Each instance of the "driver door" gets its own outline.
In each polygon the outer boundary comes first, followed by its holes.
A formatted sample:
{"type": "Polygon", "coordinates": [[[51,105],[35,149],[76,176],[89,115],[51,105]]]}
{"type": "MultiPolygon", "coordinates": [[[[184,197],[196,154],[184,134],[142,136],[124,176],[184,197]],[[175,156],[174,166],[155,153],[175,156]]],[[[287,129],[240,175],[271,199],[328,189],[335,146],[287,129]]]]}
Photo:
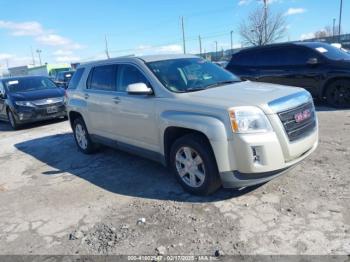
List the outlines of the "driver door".
{"type": "Polygon", "coordinates": [[[145,76],[136,65],[126,64],[118,64],[117,83],[117,90],[116,97],[118,97],[118,101],[116,105],[117,110],[112,112],[112,120],[113,132],[117,134],[119,142],[152,151],[159,152],[160,147],[159,142],[159,131],[156,117],[155,108],[156,98],[154,94],[150,95],[130,94],[126,92],[128,84],[143,83],[151,87],[149,82],[145,76]]]}

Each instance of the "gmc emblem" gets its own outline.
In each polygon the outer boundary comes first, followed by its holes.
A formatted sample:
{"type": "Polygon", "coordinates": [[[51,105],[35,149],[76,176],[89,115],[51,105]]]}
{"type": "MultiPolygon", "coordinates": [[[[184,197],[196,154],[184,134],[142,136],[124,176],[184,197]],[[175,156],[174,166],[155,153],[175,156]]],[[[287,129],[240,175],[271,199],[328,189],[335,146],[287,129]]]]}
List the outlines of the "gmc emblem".
{"type": "Polygon", "coordinates": [[[307,110],[305,110],[294,115],[294,118],[297,123],[303,122],[304,121],[310,118],[311,116],[311,112],[308,108],[307,110]]]}

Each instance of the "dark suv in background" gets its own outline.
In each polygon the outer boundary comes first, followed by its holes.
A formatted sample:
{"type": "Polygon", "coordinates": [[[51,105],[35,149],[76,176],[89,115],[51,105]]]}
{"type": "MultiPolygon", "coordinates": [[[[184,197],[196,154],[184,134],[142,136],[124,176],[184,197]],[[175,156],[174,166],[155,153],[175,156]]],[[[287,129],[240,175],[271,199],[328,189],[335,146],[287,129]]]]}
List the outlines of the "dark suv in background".
{"type": "Polygon", "coordinates": [[[338,107],[350,107],[350,54],[341,49],[325,43],[313,42],[296,42],[294,43],[276,44],[267,46],[244,49],[233,55],[231,60],[226,69],[241,77],[242,79],[287,85],[301,87],[306,89],[317,99],[326,99],[331,106],[338,107]]]}
{"type": "Polygon", "coordinates": [[[56,84],[56,85],[65,89],[67,89],[70,81],[73,76],[75,72],[76,71],[62,71],[64,72],[59,72],[56,76],[54,80],[54,81],[56,84]]]}

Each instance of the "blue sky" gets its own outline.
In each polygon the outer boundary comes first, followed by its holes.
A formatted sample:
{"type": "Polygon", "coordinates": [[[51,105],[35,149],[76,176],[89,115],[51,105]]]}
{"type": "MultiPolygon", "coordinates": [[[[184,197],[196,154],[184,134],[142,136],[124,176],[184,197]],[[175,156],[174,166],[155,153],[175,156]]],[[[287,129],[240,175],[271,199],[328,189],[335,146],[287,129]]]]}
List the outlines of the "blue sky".
{"type": "MultiPolygon", "coordinates": [[[[31,62],[31,46],[34,52],[35,59],[39,60],[35,50],[42,50],[42,61],[51,63],[60,62],[84,61],[105,58],[104,49],[104,38],[107,34],[111,56],[133,54],[170,53],[182,52],[180,17],[184,15],[188,52],[199,53],[198,35],[203,36],[203,50],[212,51],[216,48],[214,42],[218,41],[219,49],[230,47],[230,31],[234,30],[234,45],[239,47],[241,40],[237,32],[240,22],[245,19],[250,12],[261,5],[261,1],[255,0],[127,0],[62,0],[58,1],[36,0],[0,0],[1,13],[0,20],[0,69],[6,68],[6,60],[11,67],[31,62]]],[[[328,25],[332,25],[333,18],[339,19],[339,0],[269,0],[271,10],[284,13],[287,21],[288,29],[285,40],[298,40],[328,25]]],[[[344,0],[343,19],[343,32],[350,32],[350,0],[344,0]]]]}

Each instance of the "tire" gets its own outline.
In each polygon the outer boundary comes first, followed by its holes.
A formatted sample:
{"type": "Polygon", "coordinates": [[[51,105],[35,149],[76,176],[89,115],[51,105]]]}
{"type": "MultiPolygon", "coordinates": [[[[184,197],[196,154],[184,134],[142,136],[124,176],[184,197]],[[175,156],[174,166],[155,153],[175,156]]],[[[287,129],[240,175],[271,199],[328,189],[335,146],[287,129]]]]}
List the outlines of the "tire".
{"type": "Polygon", "coordinates": [[[74,138],[79,150],[85,154],[91,154],[95,152],[96,152],[96,146],[92,141],[89,134],[84,121],[80,116],[79,118],[75,119],[73,123],[73,130],[74,138]]]}
{"type": "Polygon", "coordinates": [[[217,164],[211,146],[205,138],[199,135],[194,134],[190,134],[176,140],[171,148],[170,157],[170,166],[176,178],[185,190],[193,194],[205,196],[214,193],[221,185],[217,164]]]}
{"type": "Polygon", "coordinates": [[[337,108],[349,108],[350,106],[350,80],[343,80],[339,79],[341,80],[336,80],[329,85],[326,90],[326,95],[327,103],[331,106],[337,108]]]}
{"type": "Polygon", "coordinates": [[[7,111],[7,114],[8,120],[13,130],[18,130],[20,126],[17,122],[15,117],[13,113],[9,108],[7,111]]]}

